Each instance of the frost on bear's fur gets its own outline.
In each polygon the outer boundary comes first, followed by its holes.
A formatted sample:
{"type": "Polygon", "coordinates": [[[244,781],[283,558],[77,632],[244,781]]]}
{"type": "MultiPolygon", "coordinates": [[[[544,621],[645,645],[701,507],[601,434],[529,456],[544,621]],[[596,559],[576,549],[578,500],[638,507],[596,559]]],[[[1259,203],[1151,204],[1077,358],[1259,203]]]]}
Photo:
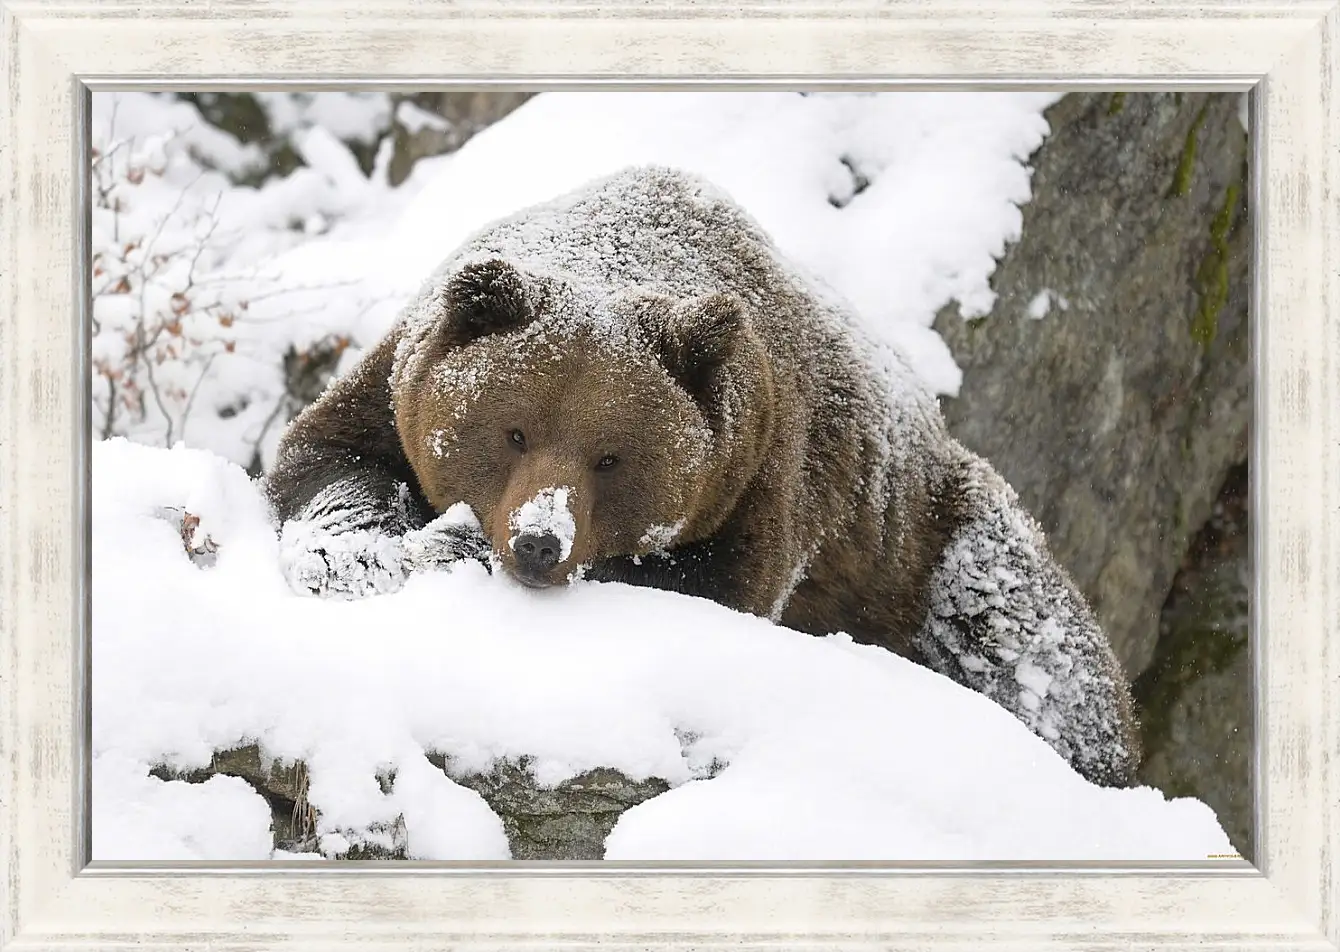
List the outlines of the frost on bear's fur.
{"type": "Polygon", "coordinates": [[[562,558],[540,585],[579,575],[699,595],[816,635],[838,631],[902,654],[983,693],[1012,712],[1091,781],[1115,785],[1131,782],[1136,755],[1128,685],[1091,613],[1002,479],[948,435],[935,401],[897,352],[866,337],[845,301],[783,258],[752,218],[708,182],[666,169],[632,169],[495,223],[476,234],[438,268],[386,338],[296,420],[285,436],[267,488],[283,528],[285,571],[298,591],[358,597],[397,589],[408,572],[475,557],[520,573],[511,541],[545,492],[564,487],[562,558]],[[607,453],[629,457],[608,475],[594,475],[592,461],[607,453]],[[549,440],[541,452],[528,457],[524,429],[549,440]]]}
{"type": "Polygon", "coordinates": [[[368,487],[356,478],[346,477],[317,492],[296,518],[286,521],[281,528],[280,551],[281,569],[297,592],[327,597],[358,597],[397,592],[412,571],[447,567],[464,559],[474,558],[487,563],[487,549],[481,545],[478,522],[467,507],[457,505],[423,525],[416,525],[411,510],[409,486],[401,482],[397,487],[390,525],[385,522],[383,501],[369,495],[368,487]]]}
{"type": "Polygon", "coordinates": [[[1048,554],[1040,527],[1019,506],[1015,492],[983,461],[972,456],[968,464],[972,473],[965,487],[971,514],[951,540],[931,580],[930,610],[916,643],[926,665],[991,698],[1021,720],[1085,776],[1109,785],[1118,785],[1137,764],[1137,751],[1125,728],[1132,718],[1124,677],[1102,631],[1066,573],[1048,554]],[[1115,708],[1094,701],[1112,698],[1115,708]]]}

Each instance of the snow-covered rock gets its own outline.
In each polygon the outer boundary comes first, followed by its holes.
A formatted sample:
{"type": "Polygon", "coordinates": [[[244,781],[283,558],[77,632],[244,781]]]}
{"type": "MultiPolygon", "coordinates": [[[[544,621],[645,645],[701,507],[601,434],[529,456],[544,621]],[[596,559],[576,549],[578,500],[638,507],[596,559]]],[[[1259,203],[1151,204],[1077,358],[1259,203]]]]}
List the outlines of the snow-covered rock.
{"type": "Polygon", "coordinates": [[[118,440],[95,443],[93,454],[93,827],[95,859],[270,857],[269,812],[261,797],[224,778],[197,785],[148,777],[154,764],[184,771],[208,766],[214,753],[255,742],[267,758],[304,763],[321,848],[337,855],[364,831],[397,831],[412,858],[505,859],[511,853],[502,821],[481,796],[433,764],[446,759],[454,775],[478,775],[526,757],[537,786],[554,785],[597,767],[616,770],[635,781],[660,777],[671,789],[624,812],[606,842],[607,859],[1141,859],[1195,859],[1232,850],[1209,809],[1195,800],[1167,800],[1155,789],[1102,789],[1086,783],[1020,721],[982,696],[881,649],[855,645],[846,637],[815,638],[674,593],[587,582],[541,592],[524,588],[474,562],[413,575],[399,592],[353,603],[293,595],[278,568],[278,539],[258,489],[237,466],[199,449],[162,450],[118,440]],[[170,511],[188,511],[218,548],[209,567],[191,561],[170,511]]]}

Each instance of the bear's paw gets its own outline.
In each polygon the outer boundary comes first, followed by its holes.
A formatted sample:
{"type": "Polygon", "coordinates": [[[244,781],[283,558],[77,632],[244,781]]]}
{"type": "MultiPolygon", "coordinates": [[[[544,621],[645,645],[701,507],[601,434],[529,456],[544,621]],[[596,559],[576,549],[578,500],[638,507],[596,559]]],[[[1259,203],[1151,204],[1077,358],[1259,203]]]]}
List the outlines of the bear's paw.
{"type": "Polygon", "coordinates": [[[486,568],[490,567],[491,548],[476,517],[464,502],[451,507],[424,526],[407,532],[402,539],[404,565],[407,572],[431,571],[449,567],[458,562],[472,559],[483,563],[486,568]]]}
{"type": "Polygon", "coordinates": [[[357,598],[398,591],[403,585],[406,571],[401,540],[375,529],[359,529],[333,534],[303,520],[295,520],[285,524],[280,539],[280,566],[286,580],[295,593],[320,597],[357,598]]]}

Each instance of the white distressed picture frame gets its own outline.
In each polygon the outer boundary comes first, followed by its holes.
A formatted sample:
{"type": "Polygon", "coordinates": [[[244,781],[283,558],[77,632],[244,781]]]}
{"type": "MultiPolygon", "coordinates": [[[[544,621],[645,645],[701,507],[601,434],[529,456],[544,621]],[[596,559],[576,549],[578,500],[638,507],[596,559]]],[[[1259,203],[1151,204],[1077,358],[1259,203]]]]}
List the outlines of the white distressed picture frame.
{"type": "Polygon", "coordinates": [[[811,949],[1123,949],[1323,950],[1340,948],[1340,94],[1340,0],[973,0],[774,0],[587,3],[583,0],[0,0],[0,185],[0,874],[3,878],[0,949],[669,949],[753,947],[811,949]],[[202,88],[293,80],[355,83],[374,77],[408,85],[508,81],[516,85],[771,80],[798,87],[845,80],[912,86],[1252,89],[1254,269],[1253,648],[1256,665],[1256,868],[1234,861],[1182,866],[619,864],[414,864],[88,865],[87,528],[86,227],[87,90],[137,82],[202,88]]]}

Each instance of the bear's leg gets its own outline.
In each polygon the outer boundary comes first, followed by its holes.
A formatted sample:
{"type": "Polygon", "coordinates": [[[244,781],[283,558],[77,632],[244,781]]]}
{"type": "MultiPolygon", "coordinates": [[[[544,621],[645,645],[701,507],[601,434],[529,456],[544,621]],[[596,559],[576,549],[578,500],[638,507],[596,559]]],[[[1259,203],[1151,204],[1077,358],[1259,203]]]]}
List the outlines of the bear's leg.
{"type": "Polygon", "coordinates": [[[297,515],[281,525],[280,567],[294,591],[326,597],[359,597],[398,591],[409,573],[439,569],[468,558],[488,564],[489,546],[473,513],[454,509],[425,521],[406,483],[381,479],[375,471],[365,471],[337,479],[317,493],[297,515]]]}
{"type": "Polygon", "coordinates": [[[970,460],[958,495],[966,517],[949,542],[931,580],[929,614],[915,644],[928,666],[993,699],[1045,740],[1085,778],[1104,787],[1133,785],[1139,754],[1128,682],[1107,640],[1077,588],[1048,552],[1040,527],[1021,509],[1013,492],[983,460],[970,460]]]}
{"type": "Polygon", "coordinates": [[[295,419],[281,441],[275,467],[265,480],[265,490],[281,528],[281,568],[294,591],[322,596],[357,597],[399,590],[408,572],[441,566],[465,558],[487,559],[487,545],[477,525],[452,514],[436,515],[423,497],[402,448],[391,412],[388,384],[393,339],[388,337],[347,376],[334,382],[322,397],[295,419]]]}

